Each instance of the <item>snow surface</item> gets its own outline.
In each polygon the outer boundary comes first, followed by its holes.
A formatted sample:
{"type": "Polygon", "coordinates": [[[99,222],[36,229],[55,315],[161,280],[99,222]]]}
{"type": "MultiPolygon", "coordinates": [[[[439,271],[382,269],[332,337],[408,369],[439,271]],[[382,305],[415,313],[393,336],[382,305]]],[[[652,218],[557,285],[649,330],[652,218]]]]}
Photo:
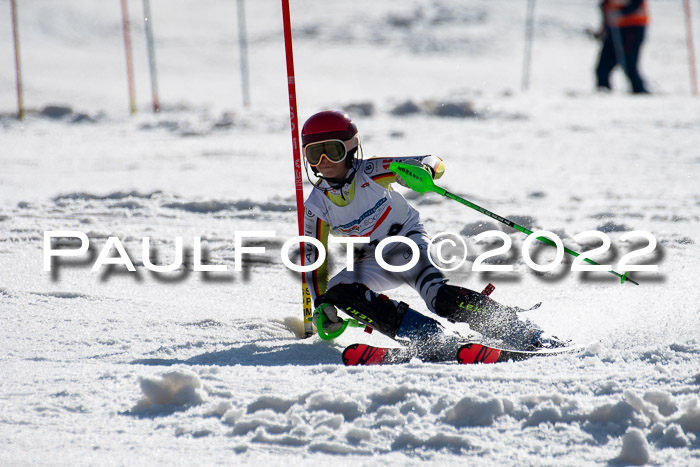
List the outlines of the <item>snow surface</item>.
{"type": "MultiPolygon", "coordinates": [[[[446,158],[447,170],[442,186],[506,217],[556,232],[571,248],[584,249],[571,238],[584,230],[603,230],[611,236],[615,252],[597,259],[614,263],[633,246],[618,241],[623,232],[646,229],[659,240],[656,250],[639,261],[660,265],[658,273],[631,273],[642,285],[622,284],[612,275],[571,273],[568,262],[552,273],[538,274],[526,267],[521,257],[522,234],[510,234],[515,246],[503,261],[516,266],[513,273],[472,274],[471,263],[449,275],[453,282],[479,290],[490,281],[496,285],[495,300],[525,308],[541,300],[544,306],[525,315],[554,334],[589,344],[582,354],[496,365],[468,366],[414,362],[391,367],[346,368],[339,362],[342,347],[356,341],[387,343],[388,338],[351,329],[334,343],[298,339],[302,313],[299,279],[280,263],[280,244],[297,233],[280,2],[247,2],[252,108],[242,108],[235,1],[152,1],[163,112],[152,116],[140,2],[130,2],[139,114],[129,118],[118,2],[18,1],[27,118],[16,122],[10,22],[0,20],[0,147],[0,465],[135,464],[235,464],[298,465],[329,461],[335,465],[452,464],[584,465],[613,464],[700,465],[700,306],[698,252],[700,216],[700,103],[690,93],[681,2],[656,0],[640,66],[655,94],[642,97],[627,95],[625,76],[615,73],[616,92],[606,96],[592,91],[597,45],[582,32],[600,21],[594,1],[538,1],[530,91],[520,92],[525,2],[485,1],[328,2],[293,0],[292,11],[300,118],[325,108],[348,108],[360,128],[365,156],[433,153],[446,158]],[[189,266],[167,275],[145,270],[140,241],[149,236],[162,264],[170,264],[177,236],[183,237],[190,266],[193,237],[201,237],[210,263],[229,267],[228,273],[194,273],[189,266]],[[51,273],[43,272],[43,232],[49,230],[79,230],[89,234],[92,255],[59,263],[51,273]],[[235,231],[274,230],[277,237],[256,243],[269,249],[265,255],[251,255],[244,272],[233,272],[235,231]],[[136,266],[136,274],[120,266],[90,272],[96,256],[110,235],[120,237],[136,266]],[[73,109],[59,118],[49,105],[73,109]],[[416,113],[396,116],[394,110],[411,107],[416,113]]],[[[486,217],[437,195],[414,197],[429,232],[454,231],[466,236],[472,260],[488,246],[473,243],[473,236],[491,225],[486,217]]],[[[425,311],[414,291],[399,289],[389,294],[425,311]]],[[[1,3],[0,18],[9,18],[9,2],[1,3]]],[[[700,24],[694,9],[695,38],[700,24]]]]}

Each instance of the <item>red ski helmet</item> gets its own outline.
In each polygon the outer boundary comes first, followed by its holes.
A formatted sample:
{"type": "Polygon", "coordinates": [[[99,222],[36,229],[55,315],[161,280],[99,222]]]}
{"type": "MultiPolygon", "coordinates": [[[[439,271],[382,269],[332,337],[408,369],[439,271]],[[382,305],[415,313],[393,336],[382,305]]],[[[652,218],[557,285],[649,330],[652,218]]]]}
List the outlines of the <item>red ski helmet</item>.
{"type": "Polygon", "coordinates": [[[329,110],[316,113],[307,119],[302,128],[302,148],[309,144],[329,140],[340,140],[346,142],[350,141],[348,156],[345,160],[348,167],[352,166],[356,150],[359,144],[359,138],[356,137],[358,133],[357,127],[348,115],[339,111],[329,110]]]}

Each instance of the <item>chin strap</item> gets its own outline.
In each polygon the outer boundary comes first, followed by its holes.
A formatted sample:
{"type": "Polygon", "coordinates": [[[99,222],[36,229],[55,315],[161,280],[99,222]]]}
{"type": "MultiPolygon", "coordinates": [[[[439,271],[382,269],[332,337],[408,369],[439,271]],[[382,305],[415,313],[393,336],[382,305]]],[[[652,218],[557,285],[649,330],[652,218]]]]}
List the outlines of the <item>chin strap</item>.
{"type": "Polygon", "coordinates": [[[332,188],[338,190],[342,189],[342,187],[349,183],[354,179],[356,172],[355,167],[351,168],[347,177],[343,179],[328,178],[320,176],[318,177],[327,181],[332,188]]]}
{"type": "MultiPolygon", "coordinates": [[[[349,172],[347,177],[343,179],[327,178],[320,175],[316,169],[312,167],[313,174],[321,180],[325,180],[329,184],[329,188],[324,188],[320,187],[318,181],[314,184],[315,188],[319,189],[323,191],[327,191],[331,189],[342,190],[342,187],[351,182],[354,178],[356,174],[356,168],[354,165],[349,172]]],[[[307,170],[307,177],[311,181],[309,176],[307,170]]]]}

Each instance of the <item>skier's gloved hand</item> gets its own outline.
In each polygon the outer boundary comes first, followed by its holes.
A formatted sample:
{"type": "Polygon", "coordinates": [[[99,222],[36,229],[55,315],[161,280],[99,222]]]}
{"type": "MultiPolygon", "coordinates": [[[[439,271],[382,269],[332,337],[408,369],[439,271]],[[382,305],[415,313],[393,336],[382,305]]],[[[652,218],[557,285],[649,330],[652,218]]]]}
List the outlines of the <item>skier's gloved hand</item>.
{"type": "MultiPolygon", "coordinates": [[[[435,174],[431,167],[415,159],[407,159],[400,162],[407,164],[415,166],[420,167],[429,173],[434,179],[435,174]]],[[[396,180],[401,186],[408,187],[408,186],[402,177],[398,173],[396,176],[396,180]]]]}
{"type": "Polygon", "coordinates": [[[445,165],[443,160],[438,156],[430,155],[424,158],[420,161],[429,168],[434,179],[440,179],[444,173],[445,169],[445,165]]]}
{"type": "Polygon", "coordinates": [[[324,332],[329,333],[334,332],[338,330],[343,326],[337,314],[337,310],[334,306],[330,305],[326,305],[321,312],[315,311],[312,318],[313,324],[318,327],[317,321],[320,313],[324,313],[323,328],[324,332]]]}

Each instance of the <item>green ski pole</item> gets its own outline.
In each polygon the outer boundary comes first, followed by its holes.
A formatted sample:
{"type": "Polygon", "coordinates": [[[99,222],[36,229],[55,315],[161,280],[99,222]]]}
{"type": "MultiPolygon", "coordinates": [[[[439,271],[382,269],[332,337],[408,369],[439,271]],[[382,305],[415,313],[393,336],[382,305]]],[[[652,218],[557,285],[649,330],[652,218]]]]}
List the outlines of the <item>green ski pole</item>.
{"type": "MultiPolygon", "coordinates": [[[[421,194],[431,191],[456,201],[492,218],[529,236],[534,232],[510,220],[492,212],[456,195],[435,184],[431,174],[419,166],[397,162],[392,162],[389,167],[391,171],[402,177],[408,187],[421,194]]],[[[612,270],[608,272],[618,276],[623,284],[627,281],[640,285],[637,282],[627,277],[628,273],[621,274],[612,270]]],[[[552,246],[557,246],[552,240],[545,237],[537,237],[537,240],[552,246]]],[[[571,256],[578,257],[580,254],[568,248],[564,247],[564,251],[571,256]]],[[[601,264],[587,258],[583,259],[588,263],[594,265],[599,265],[601,264]]]]}

